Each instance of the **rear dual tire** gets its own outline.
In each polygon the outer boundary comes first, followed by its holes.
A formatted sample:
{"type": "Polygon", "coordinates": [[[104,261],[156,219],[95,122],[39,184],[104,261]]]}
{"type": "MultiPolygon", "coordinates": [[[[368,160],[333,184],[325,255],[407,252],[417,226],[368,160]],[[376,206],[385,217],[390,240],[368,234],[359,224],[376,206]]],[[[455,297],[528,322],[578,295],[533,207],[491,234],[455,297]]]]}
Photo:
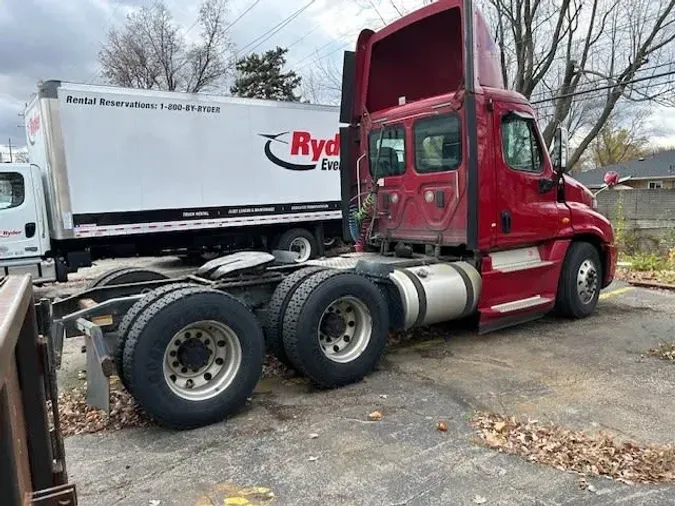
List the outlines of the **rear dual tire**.
{"type": "Polygon", "coordinates": [[[283,318],[289,303],[297,289],[306,279],[312,275],[325,270],[323,267],[306,267],[294,272],[290,274],[277,286],[269,303],[266,309],[266,315],[264,323],[264,327],[266,351],[278,359],[285,365],[290,367],[294,367],[285,351],[283,341],[283,318]]]}
{"type": "Polygon", "coordinates": [[[185,288],[174,286],[174,289],[161,294],[151,292],[146,298],[146,302],[129,323],[123,336],[122,370],[123,380],[141,408],[164,425],[178,429],[189,429],[211,424],[222,420],[242,407],[251,395],[261,375],[264,353],[264,341],[261,327],[254,315],[245,305],[230,295],[218,291],[196,287],[185,288]]]}
{"type": "Polygon", "coordinates": [[[323,271],[307,277],[297,288],[288,304],[283,317],[283,347],[292,365],[320,387],[329,388],[339,387],[360,381],[375,368],[386,346],[389,327],[389,314],[385,297],[378,287],[368,279],[350,272],[336,271],[323,271]]]}

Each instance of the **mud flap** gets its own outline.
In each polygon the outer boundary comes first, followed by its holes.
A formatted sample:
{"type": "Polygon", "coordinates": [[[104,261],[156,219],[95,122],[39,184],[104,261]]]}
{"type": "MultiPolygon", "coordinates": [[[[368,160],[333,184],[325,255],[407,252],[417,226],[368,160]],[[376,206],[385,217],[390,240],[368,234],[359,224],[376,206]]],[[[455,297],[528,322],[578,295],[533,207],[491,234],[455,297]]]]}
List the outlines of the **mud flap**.
{"type": "Polygon", "coordinates": [[[86,367],[87,381],[87,390],[86,395],[88,407],[89,406],[109,412],[110,388],[110,377],[114,374],[115,368],[114,364],[108,349],[108,342],[111,337],[106,337],[99,326],[82,318],[77,320],[77,327],[85,335],[87,369],[86,367]]]}

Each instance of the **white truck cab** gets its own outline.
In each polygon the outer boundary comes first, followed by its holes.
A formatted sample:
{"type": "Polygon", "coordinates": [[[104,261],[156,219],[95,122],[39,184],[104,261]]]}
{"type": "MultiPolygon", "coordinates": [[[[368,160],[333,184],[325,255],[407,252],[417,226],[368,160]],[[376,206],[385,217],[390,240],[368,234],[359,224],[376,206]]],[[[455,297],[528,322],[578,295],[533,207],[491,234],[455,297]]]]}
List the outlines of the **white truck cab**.
{"type": "Polygon", "coordinates": [[[0,164],[0,277],[12,274],[30,273],[35,283],[51,282],[57,280],[56,265],[53,259],[46,257],[50,247],[50,237],[48,227],[44,191],[40,168],[33,164],[0,164]]]}

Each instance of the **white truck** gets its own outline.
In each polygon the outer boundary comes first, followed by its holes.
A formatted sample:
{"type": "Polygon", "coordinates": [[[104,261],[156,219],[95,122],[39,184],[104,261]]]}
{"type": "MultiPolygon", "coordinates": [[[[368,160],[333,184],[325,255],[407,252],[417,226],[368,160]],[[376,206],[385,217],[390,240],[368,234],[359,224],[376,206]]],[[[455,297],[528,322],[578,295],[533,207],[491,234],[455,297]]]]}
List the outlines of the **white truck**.
{"type": "Polygon", "coordinates": [[[324,244],[342,235],[341,217],[339,107],[76,84],[50,80],[41,84],[25,112],[30,164],[0,164],[0,275],[30,272],[35,282],[62,281],[71,273],[101,257],[171,254],[208,257],[219,252],[256,248],[294,251],[299,262],[321,254],[324,244]]]}

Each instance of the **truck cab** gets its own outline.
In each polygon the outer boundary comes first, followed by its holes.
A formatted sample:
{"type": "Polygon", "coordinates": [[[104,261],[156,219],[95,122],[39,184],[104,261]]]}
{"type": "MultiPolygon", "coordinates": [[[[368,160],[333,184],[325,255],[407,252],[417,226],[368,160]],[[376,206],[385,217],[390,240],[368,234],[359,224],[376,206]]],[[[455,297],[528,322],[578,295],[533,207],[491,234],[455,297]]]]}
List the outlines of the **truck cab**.
{"type": "Polygon", "coordinates": [[[12,274],[30,274],[37,284],[56,280],[56,263],[46,257],[50,249],[50,240],[45,203],[44,188],[39,167],[33,164],[0,164],[0,277],[12,274]]]}
{"type": "Polygon", "coordinates": [[[343,211],[352,221],[345,221],[345,233],[355,239],[360,250],[412,255],[433,253],[437,258],[473,261],[482,276],[482,290],[478,307],[482,329],[496,328],[550,311],[561,298],[561,291],[570,290],[561,279],[568,275],[565,264],[579,247],[591,256],[576,267],[577,287],[593,295],[575,314],[590,314],[600,290],[612,281],[617,258],[611,223],[596,211],[592,193],[567,174],[567,132],[559,126],[550,152],[543,137],[535,110],[523,95],[504,88],[499,58],[488,27],[471,0],[439,0],[401,18],[379,31],[364,30],[360,35],[354,52],[345,55],[342,110],[343,168],[343,211]]]}

